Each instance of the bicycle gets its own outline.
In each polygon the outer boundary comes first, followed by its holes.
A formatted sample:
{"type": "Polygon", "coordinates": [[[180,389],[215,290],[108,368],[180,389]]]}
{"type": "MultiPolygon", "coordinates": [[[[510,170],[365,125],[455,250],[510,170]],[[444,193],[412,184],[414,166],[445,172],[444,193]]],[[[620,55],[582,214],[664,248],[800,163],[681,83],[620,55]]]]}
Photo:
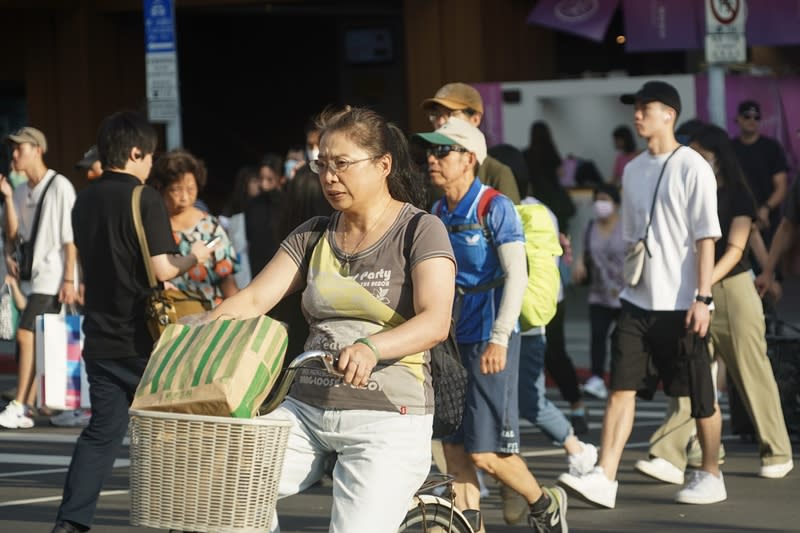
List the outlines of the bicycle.
{"type": "MultiPolygon", "coordinates": [[[[479,530],[481,521],[480,511],[476,510],[461,511],[455,507],[455,493],[453,487],[453,476],[435,473],[428,476],[425,482],[415,494],[411,501],[406,515],[397,533],[437,533],[441,532],[464,533],[473,533],[479,530]],[[446,487],[446,498],[432,492],[439,487],[446,487]]],[[[301,354],[288,365],[275,388],[259,411],[263,415],[276,409],[288,393],[297,370],[313,361],[321,361],[327,372],[336,376],[343,376],[335,367],[336,361],[334,355],[319,351],[308,351],[301,354]]]]}
{"type": "MultiPolygon", "coordinates": [[[[169,463],[178,453],[171,448],[175,440],[194,446],[198,433],[191,425],[199,422],[210,424],[199,430],[215,438],[230,438],[235,445],[241,430],[227,428],[232,423],[235,428],[259,426],[272,423],[288,437],[288,430],[286,421],[273,422],[262,419],[235,419],[166,413],[132,411],[132,457],[131,480],[132,493],[131,522],[136,525],[168,529],[172,532],[189,531],[249,531],[266,528],[265,515],[271,516],[273,509],[254,509],[258,504],[274,506],[277,493],[277,471],[272,468],[267,484],[270,495],[253,494],[246,503],[222,500],[200,507],[190,504],[199,494],[190,493],[191,488],[203,489],[197,482],[210,477],[188,480],[179,477],[190,477],[193,473],[171,468],[172,481],[168,485],[161,476],[153,476],[148,467],[152,464],[169,463]],[[154,432],[144,432],[145,424],[154,422],[167,425],[154,432]],[[254,517],[243,520],[239,515],[242,509],[254,517]],[[173,498],[175,490],[173,486],[180,486],[181,496],[173,498]],[[209,507],[227,511],[209,514],[209,507]],[[226,523],[235,516],[240,524],[226,523]]],[[[481,521],[480,511],[475,510],[461,511],[456,508],[452,475],[432,474],[414,495],[398,532],[413,533],[473,533],[479,529],[481,521]],[[446,486],[446,497],[430,493],[435,489],[446,486]]],[[[322,351],[307,351],[296,357],[283,371],[276,386],[259,409],[260,416],[272,412],[281,404],[287,395],[298,370],[315,362],[321,362],[329,374],[343,376],[335,367],[336,360],[333,355],[322,351]]],[[[215,483],[220,484],[220,478],[237,478],[243,460],[237,456],[227,469],[224,461],[213,462],[215,483]]],[[[215,492],[218,498],[237,498],[237,490],[215,492]]],[[[281,443],[285,450],[286,441],[281,443]]]]}

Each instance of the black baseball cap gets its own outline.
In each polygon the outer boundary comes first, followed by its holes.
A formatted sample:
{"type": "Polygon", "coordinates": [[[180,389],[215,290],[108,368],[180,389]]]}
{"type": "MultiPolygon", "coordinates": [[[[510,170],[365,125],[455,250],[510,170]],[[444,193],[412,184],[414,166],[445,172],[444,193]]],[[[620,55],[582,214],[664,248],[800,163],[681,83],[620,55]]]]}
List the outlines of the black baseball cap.
{"type": "Polygon", "coordinates": [[[681,101],[678,91],[671,84],[661,81],[648,81],[635,93],[624,94],[620,96],[620,101],[625,104],[633,104],[638,101],[645,103],[656,101],[660,102],[676,110],[679,115],[681,111],[681,101]]]}
{"type": "Polygon", "coordinates": [[[99,160],[99,154],[97,146],[93,145],[85,152],[81,160],[76,163],[76,168],[86,170],[90,168],[95,162],[99,160]]]}
{"type": "Polygon", "coordinates": [[[745,100],[740,103],[738,107],[738,114],[741,115],[752,112],[760,116],[761,112],[758,102],[751,100],[745,100]]]}

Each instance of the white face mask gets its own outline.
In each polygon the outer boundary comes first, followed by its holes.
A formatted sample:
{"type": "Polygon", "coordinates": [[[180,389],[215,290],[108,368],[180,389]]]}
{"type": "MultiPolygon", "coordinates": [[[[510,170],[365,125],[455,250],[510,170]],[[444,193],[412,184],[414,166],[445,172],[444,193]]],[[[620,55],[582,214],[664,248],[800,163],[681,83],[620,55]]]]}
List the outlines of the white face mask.
{"type": "Polygon", "coordinates": [[[307,154],[308,161],[313,161],[319,158],[319,148],[315,147],[316,148],[307,149],[306,152],[306,156],[307,154]]]}
{"type": "Polygon", "coordinates": [[[614,212],[615,207],[613,202],[608,200],[597,200],[593,202],[593,207],[594,213],[596,218],[601,219],[606,219],[611,216],[614,212]]]}

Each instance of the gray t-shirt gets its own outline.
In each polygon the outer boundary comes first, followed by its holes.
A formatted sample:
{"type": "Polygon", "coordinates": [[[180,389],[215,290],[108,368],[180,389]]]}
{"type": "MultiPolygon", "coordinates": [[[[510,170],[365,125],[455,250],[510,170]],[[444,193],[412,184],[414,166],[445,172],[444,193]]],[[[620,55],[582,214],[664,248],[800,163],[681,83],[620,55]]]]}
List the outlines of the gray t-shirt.
{"type": "MultiPolygon", "coordinates": [[[[406,239],[407,224],[419,210],[407,204],[403,207],[394,223],[375,244],[349,257],[349,276],[345,255],[337,246],[329,228],[335,228],[341,214],[335,212],[328,227],[315,245],[308,265],[304,265],[307,246],[313,245],[315,219],[308,221],[300,226],[281,243],[281,247],[306,273],[307,286],[302,295],[302,308],[309,325],[309,336],[305,344],[305,350],[323,350],[335,353],[356,340],[393,328],[414,316],[411,270],[422,261],[436,257],[446,257],[455,260],[445,227],[437,217],[426,213],[420,217],[413,236],[406,239]],[[408,241],[410,250],[404,250],[408,241]]],[[[367,388],[355,388],[344,384],[321,369],[305,369],[298,372],[291,394],[296,399],[322,408],[379,410],[415,414],[429,414],[433,412],[428,352],[406,354],[400,359],[382,361],[373,371],[367,388]]]]}

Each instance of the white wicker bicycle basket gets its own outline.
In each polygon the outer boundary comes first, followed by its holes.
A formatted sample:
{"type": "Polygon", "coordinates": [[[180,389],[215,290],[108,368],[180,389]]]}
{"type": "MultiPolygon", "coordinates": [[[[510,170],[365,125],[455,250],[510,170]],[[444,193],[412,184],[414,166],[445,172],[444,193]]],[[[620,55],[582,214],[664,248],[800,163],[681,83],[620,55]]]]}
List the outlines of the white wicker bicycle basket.
{"type": "Polygon", "coordinates": [[[244,419],[136,410],[130,410],[130,520],[132,525],[156,528],[218,533],[261,533],[269,530],[275,508],[278,486],[291,422],[282,420],[244,419]]]}

